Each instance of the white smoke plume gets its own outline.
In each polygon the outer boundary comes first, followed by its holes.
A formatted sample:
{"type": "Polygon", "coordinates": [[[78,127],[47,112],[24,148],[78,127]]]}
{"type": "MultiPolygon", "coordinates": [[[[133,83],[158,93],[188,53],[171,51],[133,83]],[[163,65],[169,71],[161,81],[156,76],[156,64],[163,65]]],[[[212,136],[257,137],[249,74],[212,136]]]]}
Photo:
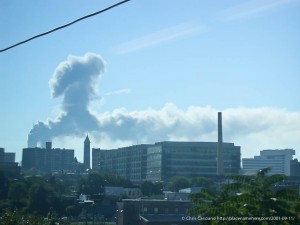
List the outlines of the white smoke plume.
{"type": "MultiPolygon", "coordinates": [[[[92,142],[92,147],[106,149],[128,146],[134,144],[150,144],[161,141],[208,141],[217,142],[217,114],[219,110],[209,107],[191,106],[184,110],[180,109],[173,103],[169,103],[160,109],[149,109],[134,111],[130,111],[124,108],[115,109],[114,111],[102,113],[97,115],[100,126],[99,130],[89,133],[90,138],[92,142]]],[[[253,155],[259,155],[259,151],[265,149],[277,149],[292,148],[296,150],[296,156],[300,157],[299,151],[300,147],[300,112],[289,112],[283,109],[269,108],[241,108],[230,108],[222,111],[223,123],[223,138],[224,142],[232,142],[241,147],[242,153],[242,157],[253,157],[253,155]]],[[[66,147],[74,147],[82,145],[84,138],[79,138],[74,146],[70,146],[70,139],[65,139],[66,147]]]]}
{"type": "MultiPolygon", "coordinates": [[[[104,71],[105,64],[99,55],[89,53],[82,57],[71,56],[57,67],[50,81],[50,87],[53,97],[63,97],[61,116],[55,120],[51,120],[46,123],[40,122],[34,126],[30,132],[28,142],[29,146],[34,146],[39,142],[63,139],[69,140],[65,142],[67,148],[77,148],[69,141],[71,136],[74,143],[82,143],[84,134],[88,132],[94,147],[109,148],[114,148],[137,143],[151,143],[168,140],[177,141],[217,141],[217,114],[218,110],[211,107],[190,106],[186,109],[179,109],[174,103],[168,103],[160,109],[148,109],[136,111],[129,111],[123,107],[110,112],[92,112],[89,108],[91,101],[97,97],[97,87],[99,78],[104,71]]],[[[232,142],[242,147],[243,157],[258,154],[260,150],[268,148],[272,149],[281,148],[293,148],[300,152],[300,112],[290,112],[284,109],[268,108],[241,108],[222,109],[223,117],[223,142],[232,142]]]]}
{"type": "Polygon", "coordinates": [[[43,144],[47,141],[50,141],[56,137],[68,135],[82,135],[85,131],[99,130],[99,123],[97,119],[89,110],[89,104],[92,98],[97,97],[97,87],[98,81],[105,68],[105,62],[100,56],[92,53],[88,53],[82,57],[69,56],[67,60],[59,64],[55,70],[52,77],[49,82],[51,92],[53,98],[63,97],[62,108],[62,113],[60,117],[54,121],[51,120],[46,123],[40,122],[33,127],[28,136],[28,147],[35,147],[39,143],[43,144]]]}
{"type": "MultiPolygon", "coordinates": [[[[169,140],[202,141],[217,141],[217,114],[218,110],[211,107],[207,107],[191,106],[185,110],[181,110],[171,103],[169,103],[159,110],[149,109],[142,111],[128,111],[125,109],[117,109],[112,112],[104,113],[98,116],[100,123],[101,131],[113,139],[154,141],[169,140]]],[[[265,147],[269,146],[271,148],[276,147],[280,148],[287,147],[293,148],[300,146],[300,113],[296,112],[289,112],[283,109],[265,108],[244,108],[230,108],[222,111],[223,117],[223,131],[224,141],[237,142],[237,144],[242,145],[244,140],[249,140],[253,141],[252,146],[259,146],[260,143],[265,147]]]]}
{"type": "MultiPolygon", "coordinates": [[[[129,111],[123,108],[117,109],[111,112],[102,113],[97,116],[100,122],[101,130],[94,134],[93,147],[110,148],[121,147],[125,145],[140,143],[153,143],[166,140],[175,141],[217,141],[217,114],[219,110],[210,107],[190,106],[185,110],[179,109],[174,103],[169,103],[160,109],[149,109],[137,111],[129,111]]],[[[296,154],[299,159],[300,143],[300,112],[289,112],[285,109],[267,108],[248,108],[240,107],[238,108],[229,108],[222,111],[223,123],[223,138],[224,142],[232,142],[241,147],[242,153],[242,157],[253,157],[253,155],[259,155],[259,151],[265,149],[277,149],[292,148],[296,150],[296,154]]]]}

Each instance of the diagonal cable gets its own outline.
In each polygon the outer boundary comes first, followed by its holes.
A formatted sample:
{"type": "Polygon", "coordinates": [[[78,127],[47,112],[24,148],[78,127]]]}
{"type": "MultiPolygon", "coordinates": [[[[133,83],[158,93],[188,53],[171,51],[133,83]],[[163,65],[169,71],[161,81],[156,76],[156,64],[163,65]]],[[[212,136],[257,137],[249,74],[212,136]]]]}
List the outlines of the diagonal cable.
{"type": "Polygon", "coordinates": [[[108,7],[93,13],[82,17],[71,22],[53,29],[43,33],[37,35],[20,42],[19,42],[15,44],[10,46],[3,49],[0,49],[0,52],[3,52],[13,48],[19,45],[21,45],[25,43],[33,40],[40,37],[47,35],[51,33],[67,27],[72,25],[80,21],[99,14],[109,10],[125,3],[131,0],[124,0],[108,7]]]}

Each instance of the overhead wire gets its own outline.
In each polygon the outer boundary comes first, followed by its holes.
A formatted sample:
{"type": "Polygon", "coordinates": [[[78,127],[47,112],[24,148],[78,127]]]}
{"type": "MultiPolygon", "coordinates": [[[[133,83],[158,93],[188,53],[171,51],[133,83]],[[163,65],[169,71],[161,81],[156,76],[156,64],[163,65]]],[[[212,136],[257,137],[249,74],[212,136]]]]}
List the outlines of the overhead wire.
{"type": "Polygon", "coordinates": [[[32,37],[25,40],[12,45],[3,49],[0,49],[0,52],[3,52],[16,47],[25,43],[31,41],[35,39],[49,34],[54,32],[72,25],[80,21],[99,14],[109,10],[125,3],[131,1],[129,0],[124,0],[108,7],[93,13],[87,15],[79,18],[73,21],[63,25],[55,28],[46,32],[42,33],[32,37]]]}

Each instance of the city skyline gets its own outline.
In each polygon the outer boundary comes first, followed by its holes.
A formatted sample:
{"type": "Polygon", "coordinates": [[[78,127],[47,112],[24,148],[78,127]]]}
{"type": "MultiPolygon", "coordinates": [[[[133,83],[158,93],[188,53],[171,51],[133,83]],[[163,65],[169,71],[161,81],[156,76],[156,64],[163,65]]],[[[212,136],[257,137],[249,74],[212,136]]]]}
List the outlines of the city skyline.
{"type": "MultiPolygon", "coordinates": [[[[11,152],[16,152],[16,161],[20,161],[22,149],[27,147],[28,135],[38,123],[48,134],[54,146],[74,149],[77,158],[83,162],[83,140],[88,132],[91,142],[91,147],[114,148],[140,143],[153,143],[161,141],[217,141],[217,112],[223,112],[223,142],[232,142],[241,147],[242,157],[252,157],[264,149],[279,149],[292,148],[296,150],[296,158],[300,159],[300,105],[299,100],[300,44],[299,17],[300,1],[294,0],[258,1],[250,0],[242,3],[233,0],[219,3],[192,1],[187,4],[182,1],[133,1],[65,29],[0,54],[0,98],[1,102],[0,123],[0,146],[11,152]],[[82,80],[84,88],[68,90],[82,80]],[[96,75],[87,71],[96,64],[96,75]],[[85,79],[77,74],[87,74],[90,79],[85,79]],[[59,124],[70,125],[62,130],[59,124]],[[85,64],[82,72],[78,66],[85,64]],[[89,123],[81,118],[90,118],[89,123]],[[65,83],[60,83],[63,76],[65,83]],[[56,129],[56,134],[49,132],[56,129]]],[[[0,3],[0,29],[4,32],[0,42],[2,48],[80,17],[111,5],[118,1],[93,1],[87,2],[75,1],[70,4],[64,1],[23,2],[11,1],[0,3]]]]}
{"type": "MultiPolygon", "coordinates": [[[[176,143],[180,144],[191,143],[211,143],[209,144],[215,143],[217,146],[219,142],[204,142],[206,141],[201,142],[177,141],[166,141],[151,143],[142,143],[134,145],[122,146],[121,146],[117,148],[109,149],[105,149],[97,147],[90,147],[90,143],[89,141],[88,134],[84,139],[83,146],[84,144],[83,151],[83,155],[82,160],[79,160],[86,168],[89,163],[92,167],[93,156],[92,158],[92,153],[94,150],[101,151],[99,150],[110,151],[114,151],[122,149],[129,149],[136,146],[152,146],[152,147],[158,144],[165,143],[176,143]],[[89,152],[87,152],[87,149],[89,149],[89,152]],[[85,157],[89,157],[89,159],[87,158],[85,157]]],[[[37,146],[30,149],[39,149],[46,150],[44,149],[53,150],[69,150],[74,151],[74,149],[70,149],[61,148],[58,146],[56,146],[52,148],[52,142],[47,142],[42,144],[42,146],[37,146]]],[[[262,151],[263,152],[278,152],[279,156],[282,152],[287,151],[291,152],[290,151],[294,152],[293,155],[297,155],[297,151],[293,148],[289,149],[285,148],[287,149],[266,149],[260,150],[260,155],[262,151]]],[[[6,152],[6,154],[13,154],[13,160],[9,160],[15,162],[15,152],[6,152]]],[[[242,165],[242,159],[249,160],[249,158],[243,157],[241,153],[240,161],[241,159],[241,163],[242,165]]],[[[229,145],[233,144],[234,146],[234,143],[224,142],[222,142],[222,144],[229,145]]],[[[294,157],[291,154],[291,160],[295,159],[298,160],[298,158],[294,157]]],[[[258,155],[254,155],[251,159],[255,159],[258,155]]],[[[78,160],[76,155],[74,153],[74,159],[78,160]]],[[[1,150],[5,151],[5,148],[0,147],[1,150]]],[[[22,148],[23,151],[29,149],[27,148],[22,148]]],[[[239,148],[242,146],[237,146],[235,147],[239,148]]],[[[241,165],[241,169],[243,169],[243,166],[241,165]]],[[[19,161],[18,163],[22,162],[23,161],[19,161]]],[[[93,169],[95,168],[90,167],[93,169]]]]}

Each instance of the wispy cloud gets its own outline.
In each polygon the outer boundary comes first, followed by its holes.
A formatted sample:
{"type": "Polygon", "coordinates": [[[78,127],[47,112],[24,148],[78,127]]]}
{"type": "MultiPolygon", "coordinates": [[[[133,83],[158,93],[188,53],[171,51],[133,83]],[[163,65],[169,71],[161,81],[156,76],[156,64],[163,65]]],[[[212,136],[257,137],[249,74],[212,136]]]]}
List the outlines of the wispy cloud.
{"type": "Polygon", "coordinates": [[[199,32],[203,32],[207,30],[206,26],[202,26],[192,23],[184,23],[169,27],[150,34],[148,34],[142,37],[129,41],[118,46],[113,50],[119,54],[123,54],[130,53],[144,49],[162,44],[182,38],[199,32]]]}
{"type": "Polygon", "coordinates": [[[127,94],[131,93],[131,89],[127,88],[123,89],[115,90],[114,91],[105,93],[104,95],[107,96],[114,95],[123,94],[127,94]]]}
{"type": "Polygon", "coordinates": [[[231,21],[249,17],[260,14],[265,13],[283,6],[284,6],[300,0],[252,0],[248,1],[244,1],[241,3],[225,10],[219,14],[219,19],[223,21],[231,21]]]}

